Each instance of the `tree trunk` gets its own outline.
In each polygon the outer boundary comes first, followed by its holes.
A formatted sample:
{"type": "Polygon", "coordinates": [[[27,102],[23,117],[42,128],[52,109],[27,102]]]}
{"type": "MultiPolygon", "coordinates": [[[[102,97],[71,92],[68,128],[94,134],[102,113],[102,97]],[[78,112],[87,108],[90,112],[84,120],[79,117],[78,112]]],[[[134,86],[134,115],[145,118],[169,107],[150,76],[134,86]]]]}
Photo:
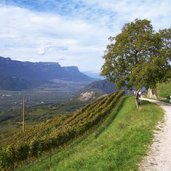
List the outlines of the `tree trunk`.
{"type": "Polygon", "coordinates": [[[140,98],[139,93],[141,89],[140,89],[136,91],[135,98],[137,109],[139,109],[140,102],[139,98],[139,96],[140,98]]]}
{"type": "Polygon", "coordinates": [[[136,97],[135,98],[137,109],[139,109],[139,100],[138,93],[136,93],[136,97]]]}
{"type": "Polygon", "coordinates": [[[10,167],[10,171],[14,171],[14,163],[12,163],[10,167]]]}

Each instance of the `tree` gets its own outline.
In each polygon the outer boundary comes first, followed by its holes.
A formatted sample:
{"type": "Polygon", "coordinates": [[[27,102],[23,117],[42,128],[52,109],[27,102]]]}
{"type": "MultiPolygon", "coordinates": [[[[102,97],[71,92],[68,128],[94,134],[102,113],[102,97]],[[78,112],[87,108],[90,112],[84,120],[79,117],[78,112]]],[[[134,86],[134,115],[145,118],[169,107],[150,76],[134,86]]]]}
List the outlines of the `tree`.
{"type": "Polygon", "coordinates": [[[139,103],[139,98],[138,94],[142,87],[155,88],[157,83],[166,81],[171,77],[170,72],[171,68],[170,64],[171,60],[171,28],[162,30],[158,32],[154,31],[150,21],[145,19],[143,20],[136,19],[135,21],[124,25],[122,32],[115,37],[110,37],[109,39],[111,42],[107,47],[104,55],[105,63],[103,64],[101,74],[111,81],[115,83],[118,87],[126,86],[128,88],[136,88],[136,103],[138,109],[139,103]]]}

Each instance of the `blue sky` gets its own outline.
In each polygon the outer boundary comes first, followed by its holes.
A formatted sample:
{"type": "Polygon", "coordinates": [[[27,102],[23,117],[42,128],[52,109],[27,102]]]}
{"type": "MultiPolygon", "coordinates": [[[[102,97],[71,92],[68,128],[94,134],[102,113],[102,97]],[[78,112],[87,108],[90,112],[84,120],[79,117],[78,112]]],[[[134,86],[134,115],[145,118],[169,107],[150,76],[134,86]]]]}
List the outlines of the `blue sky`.
{"type": "Polygon", "coordinates": [[[9,57],[13,59],[25,61],[48,61],[59,62],[62,66],[74,65],[78,66],[81,71],[99,72],[101,67],[104,62],[102,58],[107,44],[109,43],[108,38],[110,36],[114,36],[119,33],[124,24],[132,21],[137,18],[142,19],[147,19],[151,20],[155,30],[171,27],[171,4],[170,0],[124,0],[0,0],[0,56],[9,57]]]}

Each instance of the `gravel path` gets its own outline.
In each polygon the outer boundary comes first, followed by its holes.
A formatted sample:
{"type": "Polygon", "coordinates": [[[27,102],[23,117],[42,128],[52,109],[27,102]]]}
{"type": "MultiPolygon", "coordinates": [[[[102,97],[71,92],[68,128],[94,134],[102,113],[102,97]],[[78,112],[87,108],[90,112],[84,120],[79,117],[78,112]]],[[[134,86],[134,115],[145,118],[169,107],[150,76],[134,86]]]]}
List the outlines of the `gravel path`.
{"type": "Polygon", "coordinates": [[[155,100],[144,99],[158,104],[159,105],[164,109],[165,113],[164,122],[158,124],[159,131],[155,131],[154,135],[154,139],[152,145],[151,145],[148,153],[147,156],[145,156],[141,164],[140,163],[139,171],[171,171],[171,105],[155,100]]]}

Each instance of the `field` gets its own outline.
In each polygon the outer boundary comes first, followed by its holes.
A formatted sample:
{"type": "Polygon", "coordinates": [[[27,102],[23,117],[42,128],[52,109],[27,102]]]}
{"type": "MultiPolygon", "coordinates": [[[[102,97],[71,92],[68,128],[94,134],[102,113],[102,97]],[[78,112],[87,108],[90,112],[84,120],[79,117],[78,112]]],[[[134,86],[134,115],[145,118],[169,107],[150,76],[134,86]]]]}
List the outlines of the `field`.
{"type": "Polygon", "coordinates": [[[78,83],[78,82],[55,80],[57,81],[51,82],[48,84],[42,84],[41,86],[34,88],[21,91],[14,91],[0,90],[0,110],[17,109],[21,107],[22,99],[25,98],[26,104],[29,107],[42,104],[53,103],[63,102],[71,98],[75,97],[75,96],[78,92],[79,91],[89,83],[90,82],[82,82],[78,83]]]}
{"type": "MultiPolygon", "coordinates": [[[[162,119],[162,110],[156,105],[145,102],[141,102],[141,109],[137,111],[133,97],[122,97],[119,95],[110,95],[91,104],[81,110],[75,115],[63,116],[59,119],[53,120],[46,124],[45,123],[41,126],[36,127],[31,131],[32,133],[26,136],[18,135],[18,140],[16,143],[23,141],[28,142],[28,137],[34,137],[35,142],[37,142],[37,146],[31,141],[34,148],[34,156],[28,156],[28,159],[25,155],[28,155],[26,145],[19,148],[21,152],[25,148],[25,154],[22,158],[16,160],[18,166],[17,170],[29,170],[33,171],[46,170],[61,170],[59,171],[68,170],[98,170],[137,170],[138,164],[143,156],[144,156],[147,149],[147,145],[151,142],[153,131],[157,122],[162,119]],[[106,109],[105,105],[110,106],[111,109],[108,108],[107,112],[100,112],[99,107],[106,109]],[[39,134],[35,137],[34,131],[39,134]],[[54,129],[54,122],[57,126],[54,129]],[[60,122],[63,126],[60,128],[60,122]],[[87,111],[97,111],[95,112],[89,112],[87,111]],[[23,159],[25,156],[26,162],[23,159]],[[50,130],[46,128],[52,128],[50,130]],[[56,128],[59,128],[55,131],[56,128]]],[[[21,155],[15,146],[15,151],[10,144],[6,152],[10,150],[10,154],[19,154],[21,155]]],[[[5,154],[3,150],[1,156],[5,154]]]]}
{"type": "MultiPolygon", "coordinates": [[[[25,128],[26,130],[35,125],[43,121],[45,121],[53,118],[58,116],[59,115],[64,115],[70,113],[71,113],[88,104],[90,102],[83,102],[76,99],[72,99],[74,100],[70,100],[63,102],[59,102],[55,104],[44,104],[38,105],[31,107],[25,107],[25,128]]],[[[22,108],[18,109],[14,109],[6,110],[0,112],[0,147],[8,141],[8,137],[21,131],[22,129],[22,108]]]]}
{"type": "Polygon", "coordinates": [[[144,156],[146,152],[148,144],[151,142],[152,138],[153,131],[157,122],[162,119],[162,110],[158,106],[146,102],[142,102],[141,111],[138,111],[135,106],[133,97],[123,97],[120,101],[117,107],[106,119],[105,121],[97,126],[92,130],[72,143],[68,145],[53,152],[53,155],[48,156],[44,156],[37,161],[31,164],[21,168],[17,171],[37,171],[41,170],[43,171],[47,170],[60,171],[73,171],[77,170],[82,171],[87,171],[91,170],[98,171],[103,170],[107,171],[116,170],[122,170],[126,171],[133,170],[137,170],[138,164],[141,160],[142,156],[144,156]]]}
{"type": "Polygon", "coordinates": [[[114,104],[116,104],[118,100],[123,94],[122,90],[121,92],[117,92],[108,96],[103,97],[99,99],[95,102],[86,106],[73,114],[65,115],[61,115],[55,118],[48,120],[37,125],[29,129],[24,132],[19,133],[10,138],[6,141],[7,145],[3,147],[0,153],[0,161],[1,165],[0,165],[2,169],[7,170],[19,165],[23,162],[31,159],[40,156],[43,152],[50,151],[54,148],[60,147],[69,141],[78,137],[95,125],[101,121],[111,110],[114,104]]]}

